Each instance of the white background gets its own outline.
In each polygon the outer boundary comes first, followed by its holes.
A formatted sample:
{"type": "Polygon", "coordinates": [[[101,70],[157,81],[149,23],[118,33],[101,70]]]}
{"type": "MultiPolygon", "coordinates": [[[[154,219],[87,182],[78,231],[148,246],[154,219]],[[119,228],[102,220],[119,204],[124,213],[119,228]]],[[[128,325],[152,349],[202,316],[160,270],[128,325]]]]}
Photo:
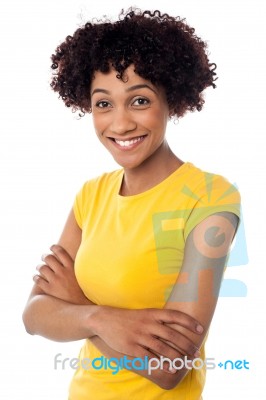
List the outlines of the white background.
{"type": "MultiPolygon", "coordinates": [[[[79,121],[49,88],[50,70],[50,55],[61,41],[89,19],[107,14],[116,17],[120,9],[134,4],[122,0],[87,2],[64,0],[56,1],[2,0],[0,14],[1,74],[0,97],[1,107],[0,130],[0,157],[1,201],[0,214],[1,246],[0,259],[1,277],[0,282],[1,306],[0,397],[4,399],[41,399],[62,400],[67,398],[67,389],[73,370],[55,371],[53,365],[54,354],[61,353],[66,357],[76,357],[81,343],[55,343],[42,338],[27,335],[21,321],[21,315],[32,284],[32,276],[41,256],[58,238],[77,191],[85,180],[118,167],[96,140],[89,115],[79,121]]],[[[178,0],[143,0],[138,5],[143,9],[158,8],[164,12],[185,17],[203,39],[208,41],[211,61],[217,62],[219,79],[216,90],[208,89],[205,108],[202,112],[189,114],[176,125],[169,124],[168,139],[173,149],[179,157],[209,171],[222,174],[239,187],[243,200],[243,210],[249,257],[249,265],[227,268],[227,277],[243,280],[248,288],[248,296],[244,298],[220,298],[207,345],[207,356],[220,360],[246,360],[250,362],[250,370],[228,370],[216,369],[208,372],[204,400],[263,398],[264,370],[262,357],[265,352],[265,312],[262,295],[265,291],[265,265],[263,231],[265,212],[263,188],[265,181],[264,171],[265,97],[265,23],[263,15],[263,1],[255,0],[178,0]]]]}

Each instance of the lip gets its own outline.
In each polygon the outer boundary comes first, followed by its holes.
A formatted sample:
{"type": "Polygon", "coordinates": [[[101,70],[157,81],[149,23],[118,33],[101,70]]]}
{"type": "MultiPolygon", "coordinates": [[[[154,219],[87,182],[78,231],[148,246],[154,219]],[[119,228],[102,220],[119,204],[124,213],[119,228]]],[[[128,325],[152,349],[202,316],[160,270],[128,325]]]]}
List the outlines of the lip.
{"type": "Polygon", "coordinates": [[[110,141],[112,142],[114,146],[120,150],[126,151],[134,149],[143,143],[143,142],[147,136],[148,135],[140,135],[142,136],[137,136],[129,138],[122,138],[124,139],[119,138],[109,137],[110,141]],[[126,146],[121,145],[114,140],[124,141],[123,142],[135,140],[133,139],[139,139],[139,138],[141,139],[136,142],[126,146]]]}

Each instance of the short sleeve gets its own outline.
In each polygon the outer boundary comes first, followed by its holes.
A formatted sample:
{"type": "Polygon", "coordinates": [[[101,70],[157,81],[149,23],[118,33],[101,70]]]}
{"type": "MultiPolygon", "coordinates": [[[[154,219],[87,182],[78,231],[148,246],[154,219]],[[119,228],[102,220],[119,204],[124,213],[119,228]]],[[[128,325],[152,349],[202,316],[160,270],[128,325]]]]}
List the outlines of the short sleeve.
{"type": "Polygon", "coordinates": [[[80,228],[82,229],[84,221],[87,200],[88,198],[88,182],[86,182],[77,194],[74,200],[73,209],[74,215],[77,223],[80,228]]]}
{"type": "Polygon", "coordinates": [[[198,199],[194,204],[191,210],[189,210],[189,216],[186,222],[184,233],[185,241],[194,227],[207,217],[215,213],[226,211],[231,212],[238,216],[240,220],[240,210],[241,198],[238,189],[225,178],[219,175],[208,174],[208,178],[203,187],[198,187],[193,196],[198,199]]]}

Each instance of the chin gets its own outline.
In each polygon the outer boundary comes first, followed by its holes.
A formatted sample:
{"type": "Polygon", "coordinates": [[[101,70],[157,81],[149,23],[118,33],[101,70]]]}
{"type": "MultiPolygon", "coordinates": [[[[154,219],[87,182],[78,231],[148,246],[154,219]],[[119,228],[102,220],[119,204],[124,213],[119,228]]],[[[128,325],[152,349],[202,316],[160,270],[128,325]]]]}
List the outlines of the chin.
{"type": "Polygon", "coordinates": [[[139,167],[142,164],[129,163],[117,162],[119,161],[115,160],[117,164],[121,167],[126,170],[133,170],[139,167]]]}
{"type": "Polygon", "coordinates": [[[141,161],[133,160],[129,160],[114,158],[114,160],[118,165],[127,170],[132,170],[137,168],[143,164],[143,163],[142,159],[141,161]]]}

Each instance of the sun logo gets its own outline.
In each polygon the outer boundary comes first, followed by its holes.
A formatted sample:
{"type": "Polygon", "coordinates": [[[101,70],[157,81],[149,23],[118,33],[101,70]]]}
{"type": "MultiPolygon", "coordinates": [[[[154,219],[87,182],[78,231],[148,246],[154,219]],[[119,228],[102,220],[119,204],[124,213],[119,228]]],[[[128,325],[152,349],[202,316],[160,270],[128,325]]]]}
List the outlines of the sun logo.
{"type": "MultiPolygon", "coordinates": [[[[175,274],[180,271],[182,264],[186,239],[191,231],[197,229],[197,225],[208,217],[208,225],[201,224],[203,231],[201,232],[204,243],[208,248],[208,253],[210,258],[211,250],[215,248],[215,252],[221,259],[226,256],[226,266],[231,267],[242,266],[248,263],[248,259],[243,217],[240,205],[240,196],[236,185],[234,185],[221,176],[209,173],[202,173],[200,179],[196,178],[194,182],[189,186],[185,184],[178,193],[173,194],[176,198],[176,205],[174,210],[160,212],[153,215],[153,227],[156,250],[158,269],[161,274],[175,274]],[[231,213],[226,215],[240,214],[240,222],[230,250],[230,254],[223,253],[223,249],[228,249],[226,242],[226,233],[231,229],[235,229],[230,220],[226,220],[225,215],[219,214],[221,221],[217,227],[217,213],[222,213],[227,211],[231,213]],[[213,225],[211,216],[216,213],[215,223],[213,225]]],[[[225,278],[222,282],[219,294],[220,297],[247,297],[247,287],[242,280],[225,278]]],[[[203,255],[199,242],[194,243],[195,251],[200,251],[203,255]]],[[[170,294],[172,287],[167,288],[166,298],[170,294]]]]}
{"type": "MultiPolygon", "coordinates": [[[[248,264],[248,256],[243,214],[239,202],[233,203],[231,201],[235,194],[238,194],[237,184],[228,183],[228,187],[222,192],[215,190],[214,185],[216,175],[209,173],[204,173],[205,183],[205,189],[206,196],[200,196],[192,190],[185,184],[182,190],[182,193],[198,202],[199,209],[204,207],[213,206],[224,208],[225,205],[232,205],[234,204],[240,208],[240,222],[232,244],[226,265],[229,267],[234,267],[243,266],[248,264]]],[[[223,279],[219,295],[221,297],[247,297],[247,286],[243,281],[236,279],[231,279],[227,278],[223,279]]]]}

